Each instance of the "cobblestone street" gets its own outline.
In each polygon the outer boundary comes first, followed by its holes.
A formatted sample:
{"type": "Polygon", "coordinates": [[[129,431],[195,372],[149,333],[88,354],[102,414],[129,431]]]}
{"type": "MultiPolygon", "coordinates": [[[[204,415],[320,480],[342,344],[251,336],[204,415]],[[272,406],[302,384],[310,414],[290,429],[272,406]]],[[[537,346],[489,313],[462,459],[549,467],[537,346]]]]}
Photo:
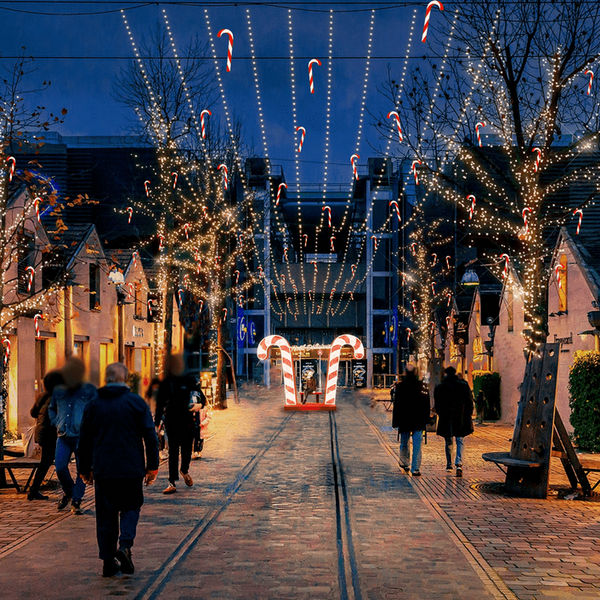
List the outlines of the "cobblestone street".
{"type": "Polygon", "coordinates": [[[163,465],[157,483],[148,489],[134,549],[135,575],[103,579],[97,554],[92,493],[87,490],[83,517],[57,512],[59,493],[54,478],[44,492],[51,494],[50,502],[31,502],[11,489],[0,489],[0,586],[3,598],[65,599],[118,597],[133,598],[347,599],[421,598],[476,599],[499,598],[597,598],[600,590],[600,502],[557,499],[566,482],[555,464],[549,501],[512,499],[498,493],[494,485],[505,479],[501,471],[480,459],[483,451],[508,450],[513,427],[484,424],[467,440],[464,478],[445,472],[443,441],[430,433],[424,454],[421,479],[412,478],[398,468],[395,432],[390,429],[391,413],[370,399],[378,392],[341,392],[336,413],[284,413],[278,391],[244,388],[241,403],[214,414],[202,459],[192,463],[193,488],[180,485],[175,496],[162,495],[167,473],[163,465]]]}

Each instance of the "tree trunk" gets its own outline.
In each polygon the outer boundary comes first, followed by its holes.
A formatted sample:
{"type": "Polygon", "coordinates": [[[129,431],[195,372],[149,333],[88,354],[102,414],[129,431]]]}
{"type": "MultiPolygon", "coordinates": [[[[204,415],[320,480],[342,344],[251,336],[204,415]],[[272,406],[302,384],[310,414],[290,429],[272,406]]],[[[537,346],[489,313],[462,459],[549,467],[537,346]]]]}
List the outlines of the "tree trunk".
{"type": "Polygon", "coordinates": [[[226,392],[226,381],[227,383],[226,368],[227,358],[225,352],[223,351],[224,335],[223,329],[226,324],[220,319],[217,326],[217,374],[216,397],[216,408],[225,409],[227,408],[226,392]]]}

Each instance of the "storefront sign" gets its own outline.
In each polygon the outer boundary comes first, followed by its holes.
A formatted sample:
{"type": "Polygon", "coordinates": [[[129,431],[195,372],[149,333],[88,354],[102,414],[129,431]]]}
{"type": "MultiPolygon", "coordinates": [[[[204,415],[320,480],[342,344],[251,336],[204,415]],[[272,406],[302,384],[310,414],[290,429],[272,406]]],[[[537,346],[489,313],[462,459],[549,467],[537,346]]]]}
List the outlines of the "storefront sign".
{"type": "Polygon", "coordinates": [[[135,324],[132,328],[132,331],[133,337],[138,338],[143,338],[144,336],[144,331],[143,327],[135,326],[135,324]]]}

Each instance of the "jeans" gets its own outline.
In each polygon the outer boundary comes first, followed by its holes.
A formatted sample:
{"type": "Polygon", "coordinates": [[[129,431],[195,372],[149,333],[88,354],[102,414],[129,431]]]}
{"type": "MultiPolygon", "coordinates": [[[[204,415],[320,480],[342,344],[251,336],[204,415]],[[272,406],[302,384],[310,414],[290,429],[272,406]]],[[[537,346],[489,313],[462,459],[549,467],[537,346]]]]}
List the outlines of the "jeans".
{"type": "Polygon", "coordinates": [[[464,443],[464,437],[445,437],[445,449],[447,468],[450,468],[452,465],[452,451],[453,439],[457,440],[456,441],[456,449],[455,466],[458,467],[462,466],[462,459],[464,443]]]}
{"type": "Polygon", "coordinates": [[[69,463],[74,453],[78,470],[79,469],[78,458],[78,437],[72,437],[62,436],[58,438],[56,446],[55,463],[56,473],[65,495],[73,499],[73,501],[81,501],[85,492],[85,485],[78,474],[74,483],[69,470],[69,463]]]}
{"type": "Polygon", "coordinates": [[[41,486],[48,471],[55,459],[56,449],[56,435],[40,444],[41,448],[41,460],[30,488],[29,495],[34,496],[38,493],[41,486]]]}
{"type": "Polygon", "coordinates": [[[166,432],[168,440],[169,450],[168,462],[169,470],[169,483],[175,483],[179,478],[179,470],[185,474],[189,471],[194,440],[194,430],[188,427],[174,428],[167,427],[166,432]],[[181,451],[181,467],[179,468],[179,454],[181,451]]]}
{"type": "Polygon", "coordinates": [[[400,459],[404,466],[408,466],[410,459],[410,454],[409,439],[412,434],[412,458],[411,471],[416,472],[420,471],[422,456],[422,447],[423,431],[415,431],[411,432],[400,432],[400,459]]]}
{"type": "Polygon", "coordinates": [[[109,560],[114,557],[117,550],[117,542],[120,549],[129,549],[133,546],[143,498],[143,478],[108,480],[96,480],[95,485],[96,530],[100,559],[109,560]]]}

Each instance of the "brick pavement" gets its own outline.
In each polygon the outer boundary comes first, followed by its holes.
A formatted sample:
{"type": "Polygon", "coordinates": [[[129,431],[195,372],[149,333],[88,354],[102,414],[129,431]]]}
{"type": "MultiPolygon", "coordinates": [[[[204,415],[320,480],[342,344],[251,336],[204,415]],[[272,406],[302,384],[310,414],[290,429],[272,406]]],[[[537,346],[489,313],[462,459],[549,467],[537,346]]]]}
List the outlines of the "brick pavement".
{"type": "Polygon", "coordinates": [[[432,434],[425,448],[422,479],[412,479],[399,471],[391,453],[397,445],[389,428],[390,413],[369,406],[370,393],[343,395],[336,416],[340,462],[347,489],[347,504],[337,496],[329,436],[329,415],[283,413],[277,391],[246,389],[244,402],[214,416],[203,459],[194,462],[191,471],[197,485],[169,497],[161,494],[167,475],[162,470],[157,485],[148,489],[134,551],[136,574],[104,580],[99,575],[91,501],[82,517],[58,515],[48,503],[30,503],[10,490],[0,490],[0,530],[12,540],[0,548],[0,588],[3,598],[101,598],[115,595],[130,598],[363,598],[598,598],[600,503],[520,500],[483,492],[478,485],[504,480],[501,471],[480,459],[481,452],[508,448],[512,428],[485,425],[468,440],[464,479],[447,476],[444,470],[443,443],[432,434]],[[346,516],[350,526],[336,542],[336,532],[346,516]],[[335,499],[345,506],[336,522],[335,499]],[[345,577],[340,576],[340,556],[345,562],[345,577]]]}

